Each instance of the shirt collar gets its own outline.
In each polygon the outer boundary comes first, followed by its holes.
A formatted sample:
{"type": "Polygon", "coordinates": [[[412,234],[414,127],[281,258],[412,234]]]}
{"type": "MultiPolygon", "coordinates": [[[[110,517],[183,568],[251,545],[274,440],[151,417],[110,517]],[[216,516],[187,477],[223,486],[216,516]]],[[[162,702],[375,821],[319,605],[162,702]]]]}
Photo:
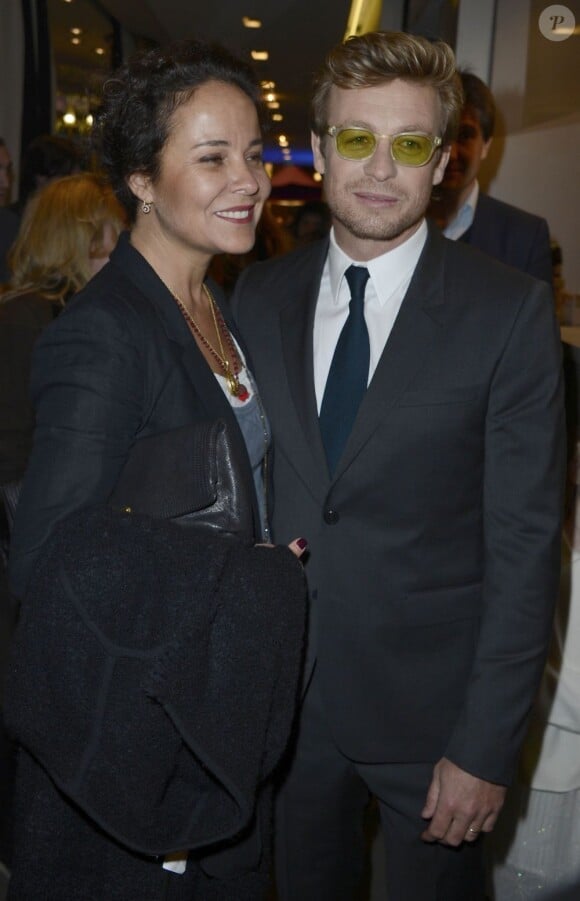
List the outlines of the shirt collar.
{"type": "Polygon", "coordinates": [[[443,230],[444,235],[452,239],[456,239],[466,232],[471,226],[473,222],[479,194],[479,185],[476,179],[470,192],[463,204],[454,217],[443,230]]]}
{"type": "Polygon", "coordinates": [[[328,259],[331,292],[334,304],[338,304],[341,285],[346,270],[351,264],[368,267],[371,281],[381,307],[390,299],[401,283],[414,271],[426,241],[428,232],[426,221],[424,219],[417,230],[400,245],[369,261],[362,262],[351,259],[336,243],[334,228],[331,229],[328,259]]]}

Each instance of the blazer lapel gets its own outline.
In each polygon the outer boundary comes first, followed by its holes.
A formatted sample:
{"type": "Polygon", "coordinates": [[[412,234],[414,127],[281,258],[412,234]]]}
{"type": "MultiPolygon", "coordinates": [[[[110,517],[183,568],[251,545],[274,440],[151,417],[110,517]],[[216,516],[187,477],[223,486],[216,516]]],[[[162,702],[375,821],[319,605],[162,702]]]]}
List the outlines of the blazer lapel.
{"type": "Polygon", "coordinates": [[[192,341],[189,329],[170,291],[147,261],[131,244],[127,233],[123,233],[111,257],[111,262],[122,270],[126,277],[136,284],[144,298],[149,302],[161,326],[174,347],[176,358],[180,361],[189,377],[198,398],[205,409],[209,418],[214,418],[218,415],[233,424],[235,419],[227,400],[194,341],[192,341]]]}
{"type": "Polygon", "coordinates": [[[428,238],[398,315],[378,365],[358,412],[356,420],[335,474],[335,480],[341,476],[388,415],[390,410],[415,374],[422,366],[437,345],[444,318],[443,287],[444,277],[444,240],[435,227],[430,227],[428,238]]]}
{"type": "MultiPolygon", "coordinates": [[[[257,501],[255,497],[253,477],[245,449],[245,443],[234,413],[221,388],[192,337],[182,314],[169,290],[148,262],[130,243],[128,235],[123,233],[111,257],[111,263],[119,268],[138,288],[145,301],[149,303],[155,316],[156,327],[163,329],[175,354],[176,365],[181,365],[190,382],[197,401],[201,404],[209,421],[220,417],[227,423],[233,441],[236,445],[246,480],[252,488],[255,523],[259,521],[257,501]]],[[[231,318],[219,289],[215,289],[216,299],[230,326],[231,318]]]]}
{"type": "Polygon", "coordinates": [[[329,480],[326,458],[319,429],[317,404],[314,386],[313,336],[314,317],[322,274],[328,248],[328,241],[317,246],[317,256],[312,264],[304,266],[302,273],[292,284],[292,300],[279,312],[279,323],[287,382],[301,433],[299,440],[295,434],[292,445],[303,452],[301,466],[305,466],[310,473],[312,483],[324,486],[329,480]],[[297,303],[296,297],[304,299],[297,303]]]}

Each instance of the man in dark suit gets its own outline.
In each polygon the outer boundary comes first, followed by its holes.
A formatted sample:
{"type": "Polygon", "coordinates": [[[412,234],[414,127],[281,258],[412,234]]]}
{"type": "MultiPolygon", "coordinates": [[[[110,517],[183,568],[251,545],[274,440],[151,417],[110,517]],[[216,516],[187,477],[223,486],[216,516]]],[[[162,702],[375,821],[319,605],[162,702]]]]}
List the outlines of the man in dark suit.
{"type": "Polygon", "coordinates": [[[273,522],[277,542],[302,533],[309,539],[310,631],[299,729],[278,806],[277,883],[282,901],[352,901],[363,870],[363,812],[370,792],[378,799],[386,845],[389,901],[477,901],[483,897],[480,832],[491,832],[513,774],[527,716],[543,666],[558,578],[563,457],[560,345],[548,287],[445,237],[424,221],[432,186],[442,179],[462,98],[449,46],[388,31],[353,38],[331,51],[315,85],[312,147],[334,221],[330,237],[243,273],[234,296],[234,309],[249,346],[274,435],[273,522]]]}
{"type": "Polygon", "coordinates": [[[449,161],[442,181],[434,193],[429,213],[439,224],[447,237],[469,243],[505,263],[553,285],[552,259],[548,226],[544,219],[480,192],[478,176],[483,161],[488,155],[493,138],[496,113],[494,98],[486,84],[472,72],[460,71],[464,95],[464,102],[457,137],[451,144],[449,161]]]}

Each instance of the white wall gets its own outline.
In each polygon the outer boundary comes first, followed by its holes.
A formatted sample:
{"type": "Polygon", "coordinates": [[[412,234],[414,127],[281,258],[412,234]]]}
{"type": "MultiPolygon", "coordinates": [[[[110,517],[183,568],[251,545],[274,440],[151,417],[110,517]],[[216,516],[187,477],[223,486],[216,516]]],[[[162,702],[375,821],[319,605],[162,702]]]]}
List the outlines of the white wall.
{"type": "MultiPolygon", "coordinates": [[[[460,66],[469,66],[491,86],[498,108],[496,136],[490,157],[482,170],[482,182],[491,195],[546,218],[553,238],[561,244],[563,255],[563,274],[567,291],[580,293],[580,35],[576,34],[564,42],[551,42],[542,36],[538,27],[538,14],[549,4],[543,0],[462,0],[459,9],[457,55],[460,66]]],[[[577,29],[580,23],[580,0],[566,0],[566,4],[576,15],[577,29]]]]}
{"type": "Polygon", "coordinates": [[[561,245],[563,257],[563,273],[566,289],[572,293],[580,293],[580,112],[577,117],[563,120],[508,135],[501,141],[502,157],[498,170],[489,188],[489,193],[546,218],[553,238],[561,245]]]}

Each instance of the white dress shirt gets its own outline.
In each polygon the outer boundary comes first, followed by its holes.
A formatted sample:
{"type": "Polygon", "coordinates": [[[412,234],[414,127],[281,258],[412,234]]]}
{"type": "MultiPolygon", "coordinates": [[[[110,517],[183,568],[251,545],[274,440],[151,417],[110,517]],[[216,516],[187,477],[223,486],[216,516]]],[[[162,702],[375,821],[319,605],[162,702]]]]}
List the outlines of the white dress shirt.
{"type": "Polygon", "coordinates": [[[447,224],[443,230],[443,234],[448,238],[452,240],[458,240],[471,226],[473,222],[479,194],[479,185],[476,179],[468,196],[454,218],[447,224]]]}
{"type": "Polygon", "coordinates": [[[391,331],[427,238],[427,226],[424,220],[417,231],[401,245],[367,262],[358,262],[349,258],[337,245],[333,229],[330,234],[330,245],[322,276],[314,322],[313,337],[315,391],[319,412],[333,356],[340,333],[348,316],[350,299],[350,290],[344,275],[347,268],[352,264],[368,267],[369,275],[365,293],[365,318],[369,334],[370,349],[369,384],[372,378],[391,331]]]}

